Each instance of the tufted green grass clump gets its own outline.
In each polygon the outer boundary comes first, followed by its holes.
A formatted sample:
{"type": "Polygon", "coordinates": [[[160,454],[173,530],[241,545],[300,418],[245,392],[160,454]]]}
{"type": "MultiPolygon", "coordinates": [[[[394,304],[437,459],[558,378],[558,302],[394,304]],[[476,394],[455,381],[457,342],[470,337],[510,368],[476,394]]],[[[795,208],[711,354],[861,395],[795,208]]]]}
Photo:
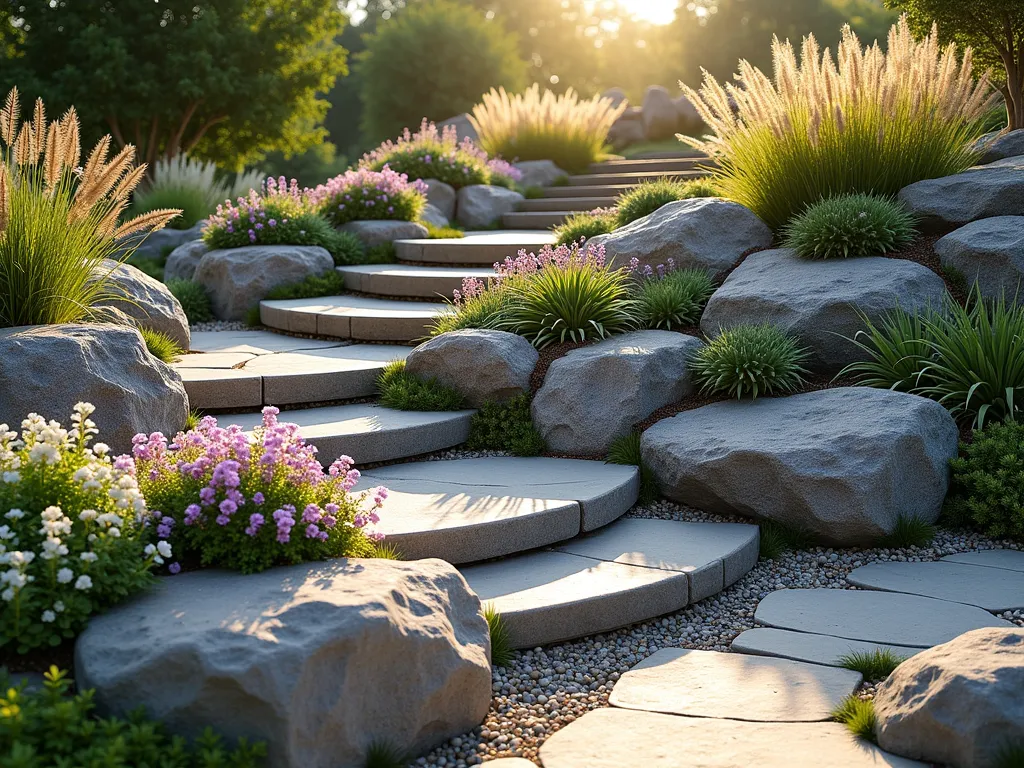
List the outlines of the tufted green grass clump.
{"type": "Polygon", "coordinates": [[[491,450],[506,451],[521,457],[536,456],[542,454],[546,448],[545,442],[533,424],[530,410],[531,398],[524,393],[502,403],[485,403],[471,419],[471,427],[467,447],[471,450],[491,450]]]}
{"type": "Polygon", "coordinates": [[[166,334],[144,327],[138,328],[148,350],[153,356],[165,363],[172,363],[185,352],[180,345],[166,334]]]}
{"type": "Polygon", "coordinates": [[[374,741],[368,748],[365,761],[364,768],[405,768],[410,761],[399,749],[389,742],[385,741],[374,741]]]}
{"type": "Polygon", "coordinates": [[[779,558],[787,552],[807,549],[815,545],[815,539],[812,534],[804,530],[791,528],[770,519],[759,523],[759,557],[774,560],[779,558]]]}
{"type": "Polygon", "coordinates": [[[959,457],[951,461],[954,491],[947,501],[947,509],[954,517],[969,523],[995,538],[1005,537],[1024,542],[1024,421],[1016,422],[992,423],[983,430],[976,431],[972,442],[961,444],[959,457]]]}
{"type": "Polygon", "coordinates": [[[622,465],[630,465],[639,467],[640,485],[638,501],[642,504],[650,504],[657,500],[659,494],[656,480],[652,471],[643,462],[641,451],[641,432],[637,431],[615,439],[611,444],[606,459],[607,463],[622,465]]]}
{"type": "Polygon", "coordinates": [[[407,372],[405,360],[399,359],[387,364],[379,376],[377,386],[381,405],[398,410],[417,411],[451,411],[460,410],[465,407],[464,399],[458,392],[439,383],[435,379],[425,380],[420,379],[407,372]]]}
{"type": "Polygon", "coordinates": [[[845,724],[850,732],[858,738],[876,744],[875,728],[877,720],[872,701],[860,699],[855,695],[850,695],[832,713],[833,720],[845,724]]]}
{"type": "Polygon", "coordinates": [[[916,236],[914,216],[895,200],[864,194],[849,194],[826,199],[812,205],[792,220],[784,230],[785,238],[784,245],[795,250],[799,256],[811,259],[820,259],[877,256],[898,250],[912,242],[916,236]]]}
{"type": "Polygon", "coordinates": [[[640,321],[645,328],[670,330],[697,325],[704,308],[716,287],[707,271],[700,269],[683,269],[666,273],[662,278],[643,279],[637,291],[640,321]]]}
{"type": "Polygon", "coordinates": [[[501,667],[509,665],[513,659],[513,650],[511,646],[511,637],[509,629],[492,603],[484,604],[484,616],[488,624],[491,643],[491,661],[493,666],[501,667]]]}
{"type": "Polygon", "coordinates": [[[919,518],[901,515],[897,518],[893,532],[883,539],[882,545],[897,548],[924,547],[931,543],[935,536],[937,531],[936,527],[930,523],[919,518]]]}
{"type": "Polygon", "coordinates": [[[645,181],[620,195],[615,204],[616,211],[615,226],[622,227],[653,213],[663,206],[669,203],[692,198],[717,196],[718,192],[711,180],[699,179],[684,181],[669,178],[645,181]]]}
{"type": "Polygon", "coordinates": [[[598,210],[596,211],[575,213],[553,229],[557,245],[569,245],[614,231],[615,225],[615,214],[606,210],[598,210]]]}
{"type": "Polygon", "coordinates": [[[689,364],[703,392],[713,394],[719,393],[740,398],[791,392],[799,388],[807,371],[803,366],[809,354],[781,329],[767,323],[759,325],[743,325],[721,330],[719,335],[695,353],[689,364]]]}
{"type": "Polygon", "coordinates": [[[451,312],[438,316],[431,326],[429,332],[431,337],[452,331],[466,329],[494,329],[509,303],[509,293],[505,290],[492,288],[477,295],[462,299],[456,304],[451,305],[451,312]]]}
{"type": "Polygon", "coordinates": [[[264,300],[289,300],[339,295],[344,292],[344,277],[338,272],[332,270],[322,275],[311,275],[296,283],[273,287],[264,298],[264,300]]]}
{"type": "Polygon", "coordinates": [[[209,294],[201,284],[193,281],[181,279],[175,279],[167,282],[167,288],[178,300],[190,324],[208,322],[214,320],[209,294]]]}
{"type": "Polygon", "coordinates": [[[465,237],[465,230],[453,226],[439,227],[433,224],[425,223],[428,232],[427,239],[460,239],[465,237]]]}
{"type": "Polygon", "coordinates": [[[907,657],[901,656],[887,648],[877,648],[871,652],[852,652],[841,657],[838,661],[841,667],[861,673],[866,681],[880,681],[886,679],[907,657]]]}

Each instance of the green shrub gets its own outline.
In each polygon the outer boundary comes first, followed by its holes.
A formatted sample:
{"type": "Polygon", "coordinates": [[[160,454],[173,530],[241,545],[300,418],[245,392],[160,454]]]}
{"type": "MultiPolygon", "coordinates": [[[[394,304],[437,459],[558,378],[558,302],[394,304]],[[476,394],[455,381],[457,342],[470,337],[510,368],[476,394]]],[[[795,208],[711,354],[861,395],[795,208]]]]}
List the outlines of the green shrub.
{"type": "Polygon", "coordinates": [[[485,604],[483,608],[485,618],[488,624],[491,644],[491,662],[493,666],[507,666],[513,661],[513,650],[511,646],[511,637],[510,632],[503,619],[492,604],[485,604]]]}
{"type": "Polygon", "coordinates": [[[984,430],[976,431],[972,442],[961,444],[960,457],[951,462],[954,492],[946,503],[959,518],[969,521],[993,538],[1005,537],[1024,542],[1024,422],[991,423],[984,430]]]}
{"type": "Polygon", "coordinates": [[[221,737],[208,727],[190,746],[183,737],[168,735],[160,722],[148,719],[142,710],[133,711],[124,719],[117,717],[100,718],[95,714],[94,690],[71,693],[71,682],[65,673],[52,666],[45,675],[42,690],[28,691],[22,686],[12,687],[5,674],[0,677],[0,751],[5,757],[2,764],[13,767],[20,766],[149,766],[163,768],[256,768],[264,764],[267,751],[264,742],[249,743],[242,737],[234,747],[225,746],[221,737]]]}
{"type": "Polygon", "coordinates": [[[496,327],[509,304],[510,294],[497,285],[476,294],[465,290],[456,292],[455,300],[450,306],[451,311],[437,317],[430,327],[429,334],[435,336],[452,331],[466,329],[492,329],[496,327]]]}
{"type": "Polygon", "coordinates": [[[639,467],[640,483],[638,502],[642,504],[650,504],[657,500],[659,494],[656,480],[652,471],[643,462],[641,451],[641,433],[637,431],[612,440],[606,459],[608,463],[620,465],[630,465],[639,467]]]}
{"type": "Polygon", "coordinates": [[[375,741],[369,746],[363,768],[406,768],[410,760],[401,750],[389,742],[383,741],[375,741]]]}
{"type": "Polygon", "coordinates": [[[613,231],[615,227],[614,212],[610,210],[596,210],[596,211],[576,213],[570,216],[553,230],[557,245],[571,245],[613,231]]]}
{"type": "Polygon", "coordinates": [[[832,713],[833,720],[845,724],[850,732],[858,738],[872,743],[876,743],[875,728],[877,720],[874,708],[873,701],[861,699],[852,693],[848,698],[843,701],[832,713]]]}
{"type": "Polygon", "coordinates": [[[907,657],[898,655],[888,648],[877,648],[871,652],[852,652],[841,657],[838,661],[842,667],[861,673],[866,681],[876,681],[885,680],[907,657]]]}
{"type": "Polygon", "coordinates": [[[365,168],[347,171],[314,189],[313,196],[318,202],[320,212],[336,227],[353,221],[376,220],[395,220],[415,222],[419,220],[426,202],[427,186],[420,179],[410,182],[406,175],[398,173],[385,166],[381,171],[375,171],[365,168]]]}
{"type": "Polygon", "coordinates": [[[705,393],[722,393],[740,398],[791,392],[799,388],[807,371],[803,366],[808,357],[807,352],[782,330],[770,324],[743,325],[721,330],[719,335],[695,353],[690,364],[695,379],[705,393]]]}
{"type": "Polygon", "coordinates": [[[377,387],[381,405],[398,410],[413,411],[455,411],[465,408],[464,398],[456,391],[439,383],[435,379],[423,380],[407,372],[405,360],[399,359],[386,364],[378,379],[377,387]]]}
{"type": "Polygon", "coordinates": [[[388,264],[397,262],[397,256],[395,247],[392,242],[380,243],[367,249],[364,254],[360,263],[369,264],[388,264]]]}
{"type": "Polygon", "coordinates": [[[898,202],[865,194],[850,194],[823,200],[810,206],[802,213],[795,217],[785,229],[785,246],[796,250],[797,254],[805,258],[818,259],[876,256],[898,250],[912,242],[915,237],[915,218],[898,202]]]}
{"type": "Polygon", "coordinates": [[[697,325],[706,304],[715,290],[715,285],[708,273],[701,269],[683,269],[665,272],[661,277],[642,278],[637,291],[640,324],[646,328],[670,330],[697,325]]]}
{"type": "Polygon", "coordinates": [[[702,179],[686,181],[665,178],[645,181],[620,195],[615,204],[616,214],[615,227],[622,227],[649,215],[668,203],[699,197],[711,197],[717,194],[713,185],[710,181],[702,179]]]}
{"type": "Polygon", "coordinates": [[[437,2],[412,4],[365,38],[365,50],[359,55],[356,69],[361,81],[364,134],[374,141],[399,135],[404,128],[420,124],[421,119],[443,120],[469,111],[481,94],[491,87],[502,85],[517,90],[525,84],[526,64],[519,56],[516,38],[506,32],[498,21],[485,19],[482,13],[468,12],[463,5],[442,0],[437,2]]]}
{"type": "Polygon", "coordinates": [[[164,363],[172,363],[185,352],[176,341],[164,333],[156,331],[146,327],[140,327],[139,330],[149,353],[164,363]]]}
{"type": "Polygon", "coordinates": [[[366,262],[367,250],[358,237],[349,232],[334,231],[333,238],[326,250],[330,251],[336,266],[358,265],[366,262]]]}
{"type": "Polygon", "coordinates": [[[181,279],[173,279],[167,283],[167,288],[180,303],[190,324],[208,322],[214,319],[212,311],[210,296],[202,285],[193,281],[181,279]]]}
{"type": "Polygon", "coordinates": [[[502,403],[485,403],[471,419],[471,428],[467,446],[471,450],[484,450],[507,451],[514,455],[524,457],[541,455],[546,449],[545,442],[533,425],[530,407],[531,398],[524,393],[502,403]]]}
{"type": "Polygon", "coordinates": [[[424,119],[418,132],[413,133],[407,126],[397,141],[388,140],[362,158],[359,165],[374,171],[381,171],[386,167],[411,179],[436,179],[458,189],[464,186],[488,184],[492,183],[492,174],[486,154],[470,140],[459,141],[456,126],[449,125],[440,131],[434,123],[424,119]]]}
{"type": "Polygon", "coordinates": [[[22,426],[21,445],[15,442],[18,433],[0,430],[0,509],[4,509],[3,538],[17,547],[6,553],[0,603],[0,647],[22,653],[33,649],[58,645],[82,632],[91,616],[123,600],[152,583],[151,567],[171,557],[171,548],[163,541],[159,549],[146,545],[147,526],[152,520],[135,479],[135,468],[129,459],[112,461],[109,448],[101,443],[90,444],[96,433],[91,404],[77,404],[66,440],[58,429],[51,429],[41,416],[31,415],[22,426]]]}
{"type": "Polygon", "coordinates": [[[961,422],[982,428],[988,420],[1017,418],[1024,402],[1024,307],[1010,303],[1003,296],[997,301],[984,300],[978,288],[965,308],[947,297],[944,308],[928,308],[914,315],[900,309],[875,322],[864,318],[867,329],[858,333],[853,340],[865,353],[867,359],[849,365],[841,374],[855,376],[860,384],[914,393],[940,402],[961,422]]]}
{"type": "Polygon", "coordinates": [[[428,239],[460,239],[465,237],[465,231],[459,228],[451,226],[441,227],[427,223],[425,225],[428,231],[428,239]]]}
{"type": "Polygon", "coordinates": [[[683,139],[718,162],[715,181],[723,196],[748,207],[776,231],[813,203],[837,195],[853,193],[893,196],[912,182],[955,174],[973,165],[978,155],[969,147],[978,134],[978,122],[992,104],[988,83],[974,81],[968,61],[965,67],[953,52],[948,55],[932,36],[916,41],[904,18],[891,31],[886,53],[879,47],[864,48],[850,28],[845,29],[835,58],[823,55],[813,38],[805,38],[800,59],[790,43],[778,43],[774,50],[774,80],[745,61],[740,63],[736,82],[723,87],[708,74],[700,91],[682,88],[712,133],[713,139],[683,139]]]}
{"type": "Polygon", "coordinates": [[[545,197],[545,189],[543,186],[535,185],[523,188],[521,191],[525,199],[541,199],[545,197]]]}
{"type": "Polygon", "coordinates": [[[310,275],[298,283],[276,286],[267,293],[263,300],[287,300],[313,298],[338,295],[344,293],[345,284],[343,275],[333,270],[321,275],[310,275]]]}

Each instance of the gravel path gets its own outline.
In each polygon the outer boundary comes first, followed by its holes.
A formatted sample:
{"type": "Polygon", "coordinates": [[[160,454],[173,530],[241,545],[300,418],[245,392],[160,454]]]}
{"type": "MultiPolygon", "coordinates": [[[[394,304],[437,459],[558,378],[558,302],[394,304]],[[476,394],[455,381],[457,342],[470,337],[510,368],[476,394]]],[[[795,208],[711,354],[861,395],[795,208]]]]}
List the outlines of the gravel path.
{"type": "MultiPolygon", "coordinates": [[[[538,749],[547,737],[593,708],[608,706],[609,693],[620,675],[660,648],[671,647],[726,651],[739,633],[755,626],[753,616],[759,600],[774,590],[786,588],[851,588],[844,579],[855,568],[873,562],[898,561],[932,561],[953,553],[997,547],[1020,549],[1017,544],[993,541],[975,533],[941,530],[928,548],[845,550],[820,547],[786,554],[774,561],[762,560],[744,578],[719,594],[670,615],[621,630],[576,641],[516,653],[512,665],[493,669],[494,702],[483,726],[454,739],[411,764],[415,766],[444,766],[459,768],[500,757],[520,756],[537,762],[538,749]]],[[[635,507],[627,516],[705,522],[750,522],[701,512],[661,500],[652,505],[635,507]]],[[[1024,628],[1024,611],[1000,614],[1024,628]]],[[[859,694],[866,697],[873,694],[873,686],[866,682],[859,694]]],[[[443,458],[462,458],[457,451],[446,453],[443,458]]]]}
{"type": "Polygon", "coordinates": [[[242,321],[219,321],[214,321],[190,324],[190,331],[194,333],[199,332],[236,331],[253,330],[242,321]]]}

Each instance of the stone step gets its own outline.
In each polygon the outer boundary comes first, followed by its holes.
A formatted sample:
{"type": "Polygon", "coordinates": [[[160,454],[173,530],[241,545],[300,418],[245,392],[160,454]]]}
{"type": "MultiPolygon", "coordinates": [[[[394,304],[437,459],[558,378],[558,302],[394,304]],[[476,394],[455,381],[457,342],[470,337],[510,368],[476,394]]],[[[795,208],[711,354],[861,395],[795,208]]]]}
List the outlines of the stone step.
{"type": "Polygon", "coordinates": [[[609,207],[609,198],[601,197],[563,197],[561,198],[549,198],[527,199],[520,204],[518,211],[523,212],[552,211],[590,211],[596,208],[609,207]]]}
{"type": "Polygon", "coordinates": [[[733,641],[730,648],[737,653],[782,658],[829,666],[842,666],[841,658],[854,653],[871,654],[877,651],[888,651],[898,658],[905,659],[917,654],[922,648],[852,640],[830,636],[763,627],[743,631],[733,641]]]}
{"type": "Polygon", "coordinates": [[[1024,551],[1000,549],[988,550],[955,554],[944,557],[944,561],[1024,572],[1024,551]]]}
{"type": "Polygon", "coordinates": [[[997,613],[1024,608],[1024,573],[1003,569],[951,562],[885,562],[866,565],[855,569],[846,577],[849,583],[863,589],[918,595],[976,606],[997,613]]]}
{"type": "Polygon", "coordinates": [[[636,468],[572,459],[495,457],[457,460],[404,463],[365,472],[359,487],[385,486],[390,490],[386,511],[377,527],[406,559],[441,558],[455,565],[509,555],[563,541],[603,526],[624,515],[636,501],[639,481],[636,468]]]}
{"type": "Polygon", "coordinates": [[[495,231],[467,232],[464,238],[452,239],[415,239],[395,241],[396,255],[400,261],[423,262],[442,264],[492,265],[510,256],[514,256],[522,249],[535,252],[545,245],[555,243],[552,233],[533,230],[497,230],[495,231]]]}
{"type": "Polygon", "coordinates": [[[409,297],[433,300],[452,298],[453,292],[460,289],[465,278],[473,277],[485,280],[494,276],[493,268],[415,266],[406,264],[369,264],[365,265],[337,267],[337,271],[344,276],[346,289],[363,293],[389,297],[409,297]]]}
{"type": "MultiPolygon", "coordinates": [[[[318,448],[321,463],[327,466],[344,453],[360,464],[391,461],[450,448],[463,443],[468,437],[472,410],[449,412],[425,412],[392,410],[377,404],[367,403],[283,411],[278,421],[298,424],[303,437],[318,448]]],[[[247,413],[219,417],[220,425],[238,424],[249,433],[262,423],[261,413],[247,413]]]]}
{"type": "Polygon", "coordinates": [[[636,185],[646,180],[667,179],[687,180],[706,176],[707,172],[696,170],[685,170],[681,171],[657,171],[633,173],[603,173],[578,175],[569,177],[569,186],[598,186],[611,185],[615,186],[628,185],[636,185]]]}
{"type": "Polygon", "coordinates": [[[512,228],[547,230],[559,225],[576,212],[560,210],[558,211],[523,212],[505,213],[502,218],[503,225],[512,228]]]}
{"type": "Polygon", "coordinates": [[[611,185],[595,185],[548,187],[544,188],[544,198],[577,198],[581,197],[592,198],[600,198],[604,200],[604,205],[611,205],[613,200],[623,193],[633,188],[635,184],[616,184],[611,185]]]}
{"type": "Polygon", "coordinates": [[[260,331],[192,333],[192,353],[184,356],[172,365],[182,377],[192,407],[203,410],[257,408],[266,405],[290,405],[367,397],[374,394],[376,381],[383,367],[389,362],[406,356],[411,348],[397,345],[353,344],[291,337],[260,331]]]}
{"type": "Polygon", "coordinates": [[[704,155],[698,155],[689,157],[671,157],[661,158],[612,160],[590,164],[587,174],[630,173],[673,172],[693,170],[699,165],[705,165],[711,163],[710,159],[704,155]]]}
{"type": "Polygon", "coordinates": [[[757,562],[759,534],[756,525],[698,523],[624,518],[598,531],[554,548],[463,568],[462,573],[483,602],[492,604],[508,625],[513,647],[527,648],[605,632],[682,609],[686,605],[716,594],[745,574],[757,562]]]}
{"type": "Polygon", "coordinates": [[[425,337],[436,317],[452,311],[442,302],[403,301],[348,295],[307,299],[263,301],[260,305],[261,322],[267,327],[289,332],[345,339],[380,341],[411,342],[425,337]]]}

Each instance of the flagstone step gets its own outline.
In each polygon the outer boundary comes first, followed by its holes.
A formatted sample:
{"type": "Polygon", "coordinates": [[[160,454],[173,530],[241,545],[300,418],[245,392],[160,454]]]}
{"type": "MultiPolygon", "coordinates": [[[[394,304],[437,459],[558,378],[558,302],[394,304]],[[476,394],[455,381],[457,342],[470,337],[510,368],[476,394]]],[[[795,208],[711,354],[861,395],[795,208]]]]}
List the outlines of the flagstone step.
{"type": "Polygon", "coordinates": [[[344,339],[409,342],[424,338],[435,320],[440,316],[451,311],[446,304],[439,302],[403,301],[361,296],[344,295],[306,299],[265,301],[260,304],[261,322],[267,327],[290,332],[344,339]]]}
{"type": "Polygon", "coordinates": [[[699,165],[707,164],[712,162],[706,155],[696,155],[691,157],[674,157],[643,159],[626,159],[597,162],[590,165],[587,174],[630,173],[673,172],[693,170],[699,165]]]}
{"type": "Polygon", "coordinates": [[[842,657],[852,654],[872,654],[886,651],[903,660],[921,652],[922,648],[859,641],[824,635],[762,627],[758,627],[743,632],[732,641],[731,649],[738,653],[782,658],[829,666],[842,666],[842,657]]]}
{"type": "Polygon", "coordinates": [[[646,180],[671,179],[686,180],[708,176],[706,172],[694,169],[686,170],[635,172],[622,172],[600,173],[577,175],[569,177],[569,186],[626,185],[637,185],[646,180]]]}
{"type": "Polygon", "coordinates": [[[441,558],[455,565],[509,555],[563,541],[611,523],[627,512],[637,499],[639,484],[637,468],[571,459],[494,457],[406,463],[366,471],[361,478],[360,487],[383,485],[390,490],[387,507],[378,528],[406,559],[441,558]]]}
{"type": "Polygon", "coordinates": [[[404,359],[411,348],[394,345],[347,344],[342,342],[297,338],[261,331],[193,333],[192,338],[193,353],[184,356],[172,365],[182,377],[192,407],[202,410],[257,408],[263,405],[289,405],[359,398],[375,395],[377,378],[386,364],[394,359],[404,359]]]}
{"type": "Polygon", "coordinates": [[[992,612],[1012,611],[1024,607],[1024,572],[952,562],[887,562],[870,564],[853,570],[846,578],[850,584],[865,589],[925,596],[979,607],[992,612]]]}
{"type": "Polygon", "coordinates": [[[718,592],[746,573],[757,559],[758,527],[741,524],[706,524],[629,518],[618,521],[589,535],[575,539],[550,550],[533,552],[460,569],[483,602],[490,604],[503,616],[513,648],[528,648],[604,632],[675,611],[718,592]]]}
{"type": "Polygon", "coordinates": [[[988,550],[955,554],[944,557],[943,561],[952,562],[1024,572],[1024,551],[1003,549],[988,550]]]}
{"type": "Polygon", "coordinates": [[[399,240],[394,242],[397,257],[400,261],[423,262],[442,264],[460,264],[489,266],[510,256],[514,257],[521,249],[536,251],[548,244],[554,244],[555,238],[551,233],[532,230],[494,230],[496,231],[467,232],[463,238],[445,239],[419,239],[399,240]]]}
{"type": "Polygon", "coordinates": [[[575,211],[563,210],[555,211],[537,211],[513,212],[504,214],[502,218],[503,225],[509,228],[544,230],[548,230],[561,224],[568,218],[574,215],[575,211]]]}
{"type": "Polygon", "coordinates": [[[390,297],[408,297],[434,300],[451,299],[454,291],[461,289],[463,280],[471,277],[484,280],[495,275],[492,268],[414,266],[406,264],[369,264],[365,265],[337,267],[337,271],[344,276],[346,289],[367,294],[390,297]]]}
{"type": "MultiPolygon", "coordinates": [[[[279,421],[299,424],[301,435],[318,449],[321,461],[326,467],[342,454],[350,456],[359,464],[391,461],[454,447],[468,439],[472,410],[448,412],[425,412],[393,410],[377,404],[352,404],[346,405],[282,411],[279,421]]],[[[245,413],[219,417],[221,425],[238,424],[249,433],[262,422],[261,413],[245,413]]]]}
{"type": "Polygon", "coordinates": [[[523,212],[553,211],[574,212],[587,212],[597,208],[602,208],[610,205],[608,198],[602,197],[584,197],[543,198],[528,199],[519,204],[518,211],[523,212]]]}
{"type": "Polygon", "coordinates": [[[594,184],[588,185],[579,185],[544,188],[544,198],[599,198],[604,199],[604,205],[612,205],[612,201],[620,195],[633,188],[636,184],[594,184]]]}

